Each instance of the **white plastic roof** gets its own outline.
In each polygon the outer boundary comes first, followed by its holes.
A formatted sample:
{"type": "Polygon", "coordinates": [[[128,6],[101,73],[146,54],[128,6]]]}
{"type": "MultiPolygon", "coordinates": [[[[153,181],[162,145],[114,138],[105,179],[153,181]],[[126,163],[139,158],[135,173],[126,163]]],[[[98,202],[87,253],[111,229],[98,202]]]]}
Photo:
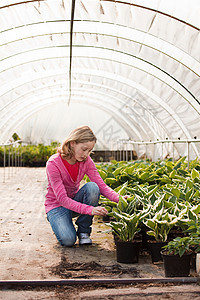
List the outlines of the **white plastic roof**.
{"type": "MultiPolygon", "coordinates": [[[[97,135],[98,141],[96,149],[114,148],[118,139],[131,139],[138,141],[173,139],[185,139],[200,138],[200,0],[194,0],[125,0],[121,1],[107,0],[26,0],[0,0],[0,7],[0,139],[0,143],[7,142],[15,131],[22,139],[34,143],[48,143],[55,140],[62,141],[73,128],[85,124],[89,125],[97,135]]],[[[199,156],[200,146],[194,143],[192,147],[194,156],[199,156]]],[[[183,145],[177,145],[178,153],[183,156],[185,150],[183,145]]]]}

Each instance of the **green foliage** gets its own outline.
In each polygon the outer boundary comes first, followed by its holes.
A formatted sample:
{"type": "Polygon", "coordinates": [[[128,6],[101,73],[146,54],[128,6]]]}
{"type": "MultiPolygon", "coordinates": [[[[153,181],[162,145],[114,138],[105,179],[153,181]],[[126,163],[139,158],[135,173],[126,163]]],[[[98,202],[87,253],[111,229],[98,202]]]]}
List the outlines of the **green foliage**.
{"type": "Polygon", "coordinates": [[[198,216],[194,221],[194,219],[189,221],[188,223],[188,227],[185,231],[191,238],[191,244],[195,252],[200,253],[200,216],[198,216]]]}
{"type": "Polygon", "coordinates": [[[30,166],[45,165],[48,159],[52,154],[56,153],[57,147],[58,147],[58,143],[54,143],[54,142],[50,145],[45,146],[44,144],[32,145],[23,146],[21,150],[22,152],[22,159],[23,165],[28,166],[30,166]]]}
{"type": "Polygon", "coordinates": [[[113,207],[112,211],[109,215],[113,217],[114,221],[112,221],[108,224],[112,229],[114,233],[118,236],[120,240],[125,241],[132,241],[137,233],[140,232],[141,228],[139,228],[141,214],[137,214],[133,213],[132,214],[128,213],[129,211],[129,203],[124,199],[120,196],[118,204],[113,207]]]}
{"type": "Polygon", "coordinates": [[[178,217],[174,216],[176,215],[169,214],[167,210],[163,207],[159,210],[157,211],[153,217],[154,218],[146,218],[146,221],[145,219],[144,224],[151,230],[147,231],[147,234],[154,237],[156,241],[166,242],[168,237],[168,235],[171,229],[177,222],[178,217]]]}
{"type": "Polygon", "coordinates": [[[52,142],[51,145],[45,145],[41,144],[35,145],[22,145],[20,144],[13,147],[12,146],[0,147],[0,165],[3,166],[4,158],[4,148],[5,150],[5,155],[6,161],[8,164],[9,156],[10,155],[15,155],[15,152],[20,155],[21,158],[22,156],[22,165],[31,167],[33,166],[37,167],[38,166],[45,166],[46,163],[48,159],[52,154],[56,153],[58,145],[59,145],[58,142],[52,142]]]}
{"type": "Polygon", "coordinates": [[[21,140],[17,133],[14,133],[12,136],[13,141],[21,140]]]}
{"type": "Polygon", "coordinates": [[[187,236],[188,237],[181,237],[183,238],[177,237],[171,241],[166,245],[162,247],[167,254],[172,255],[177,255],[177,254],[181,257],[186,253],[192,252],[191,251],[190,247],[192,246],[192,241],[191,237],[187,236]]]}
{"type": "MultiPolygon", "coordinates": [[[[139,216],[139,222],[138,227],[144,225],[150,229],[146,232],[159,241],[167,241],[169,232],[173,227],[177,227],[184,231],[188,228],[190,221],[197,222],[200,215],[200,162],[197,160],[190,162],[189,168],[184,156],[176,162],[169,160],[155,162],[145,161],[123,162],[114,162],[114,164],[101,164],[99,167],[103,172],[104,181],[117,192],[122,196],[129,195],[128,200],[120,200],[118,205],[111,206],[109,200],[101,197],[102,205],[106,206],[113,221],[112,226],[116,229],[119,223],[118,233],[119,231],[122,238],[127,238],[127,231],[124,224],[118,216],[122,214],[128,214],[130,218],[135,215],[139,216]]],[[[195,243],[199,243],[198,238],[195,243]]],[[[132,225],[134,229],[136,225],[132,225]]]]}

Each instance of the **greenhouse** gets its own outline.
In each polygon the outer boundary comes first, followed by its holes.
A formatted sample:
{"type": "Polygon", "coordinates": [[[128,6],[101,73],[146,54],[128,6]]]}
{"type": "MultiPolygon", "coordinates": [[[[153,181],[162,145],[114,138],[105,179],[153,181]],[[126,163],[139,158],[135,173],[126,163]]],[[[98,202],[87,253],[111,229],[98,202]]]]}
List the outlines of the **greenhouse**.
{"type": "MultiPolygon", "coordinates": [[[[79,295],[72,282],[83,287],[81,279],[88,279],[89,290],[107,287],[102,292],[102,299],[115,299],[113,294],[106,294],[111,287],[118,291],[118,298],[125,299],[123,288],[130,284],[145,284],[138,279],[145,279],[148,284],[156,281],[157,287],[169,277],[164,272],[164,253],[157,264],[151,260],[149,247],[144,242],[145,234],[150,231],[149,236],[172,247],[173,238],[168,239],[175,226],[179,231],[177,243],[184,243],[186,252],[193,249],[190,272],[183,277],[188,287],[182,286],[183,295],[177,290],[176,299],[190,299],[198,297],[200,269],[197,265],[200,249],[200,41],[200,0],[29,0],[0,0],[0,160],[0,187],[2,202],[0,222],[2,227],[1,247],[4,258],[2,262],[0,284],[5,290],[9,283],[14,287],[13,279],[19,289],[26,286],[25,279],[34,289],[29,294],[8,291],[7,297],[47,299],[47,296],[34,288],[61,285],[69,289],[69,299],[100,299],[82,287],[79,295]],[[47,187],[57,195],[48,166],[56,155],[66,161],[70,166],[65,165],[70,175],[76,176],[74,182],[78,181],[81,165],[91,159],[100,178],[96,180],[88,165],[80,183],[90,186],[92,180],[100,187],[99,210],[97,215],[88,208],[80,208],[74,204],[75,212],[94,216],[92,236],[93,244],[86,249],[77,244],[71,248],[61,248],[53,234],[44,210],[45,199],[52,196],[53,192],[46,196],[47,187]],[[139,235],[142,239],[143,247],[140,251],[139,261],[126,262],[116,259],[116,238],[131,241],[139,235]],[[72,138],[72,132],[78,128],[89,128],[93,137],[80,142],[72,138]],[[71,135],[67,154],[62,142],[71,135]],[[166,225],[162,232],[154,231],[161,223],[166,225]],[[71,167],[78,162],[78,169],[72,171],[71,167]],[[116,280],[124,279],[119,288],[116,280]],[[84,151],[79,144],[87,146],[84,151]],[[86,273],[91,269],[91,277],[86,273]],[[102,279],[109,280],[99,284],[102,279]],[[109,215],[103,215],[106,209],[109,215]]],[[[176,291],[179,276],[172,276],[173,287],[163,292],[167,295],[176,291]]],[[[126,297],[141,294],[142,290],[132,291],[126,297]]],[[[58,291],[52,289],[49,293],[53,300],[58,291]]],[[[71,209],[62,200],[60,207],[71,209]]],[[[68,187],[65,187],[66,198],[73,200],[68,195],[68,187]]],[[[7,298],[1,287],[0,297],[7,298]]],[[[158,295],[158,289],[148,292],[158,295]]],[[[140,296],[149,299],[147,293],[140,296]]],[[[59,297],[64,296],[59,290],[59,297]]]]}

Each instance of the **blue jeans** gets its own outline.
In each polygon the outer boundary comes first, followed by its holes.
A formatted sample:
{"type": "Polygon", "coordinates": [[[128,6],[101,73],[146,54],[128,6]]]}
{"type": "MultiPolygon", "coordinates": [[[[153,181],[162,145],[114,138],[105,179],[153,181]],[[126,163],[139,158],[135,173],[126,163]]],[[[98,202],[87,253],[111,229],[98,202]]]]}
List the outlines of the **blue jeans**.
{"type": "MultiPolygon", "coordinates": [[[[51,225],[53,231],[57,239],[62,246],[72,246],[75,244],[77,237],[80,233],[86,233],[91,234],[91,228],[93,216],[81,214],[81,215],[61,206],[50,210],[47,214],[47,218],[51,225]],[[76,233],[76,231],[72,221],[72,217],[79,216],[77,219],[75,224],[79,227],[76,233]]],[[[100,193],[99,188],[96,183],[92,182],[88,182],[79,190],[73,199],[78,202],[93,206],[97,206],[99,201],[100,193]]]]}

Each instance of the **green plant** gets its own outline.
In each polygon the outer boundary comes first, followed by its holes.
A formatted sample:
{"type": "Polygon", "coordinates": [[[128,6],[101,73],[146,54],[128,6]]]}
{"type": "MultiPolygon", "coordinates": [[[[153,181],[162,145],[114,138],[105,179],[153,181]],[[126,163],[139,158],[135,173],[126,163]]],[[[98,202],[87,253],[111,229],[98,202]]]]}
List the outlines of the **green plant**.
{"type": "Polygon", "coordinates": [[[198,217],[198,218],[194,220],[190,220],[187,225],[188,225],[188,228],[184,231],[193,237],[198,236],[200,237],[200,217],[198,217]]]}
{"type": "Polygon", "coordinates": [[[198,235],[190,235],[191,241],[191,247],[192,247],[194,252],[199,253],[200,253],[200,236],[198,235]]]}
{"type": "MultiPolygon", "coordinates": [[[[117,205],[114,204],[111,209],[110,205],[109,207],[110,211],[109,216],[111,216],[113,221],[112,221],[106,225],[111,227],[113,232],[120,240],[125,241],[132,241],[137,233],[140,232],[141,228],[139,226],[142,217],[142,213],[138,213],[133,212],[133,206],[134,202],[128,202],[120,196],[117,205]]],[[[108,206],[105,207],[108,209],[108,206]]]]}
{"type": "Polygon", "coordinates": [[[153,236],[154,237],[156,241],[162,242],[166,242],[168,237],[168,235],[171,229],[174,225],[176,223],[172,220],[175,219],[173,220],[177,219],[173,216],[171,216],[166,212],[162,209],[160,211],[156,213],[154,217],[150,219],[148,219],[143,223],[151,230],[147,231],[147,233],[149,236],[153,236]]]}
{"type": "Polygon", "coordinates": [[[140,216],[136,215],[137,214],[130,215],[123,213],[120,214],[116,212],[114,214],[115,218],[116,216],[116,221],[112,221],[108,224],[112,229],[113,233],[122,241],[132,241],[137,233],[141,231],[141,227],[140,229],[139,226],[140,216]]]}
{"type": "Polygon", "coordinates": [[[178,254],[181,258],[183,255],[184,254],[189,253],[192,251],[191,248],[193,241],[192,243],[192,238],[189,236],[185,237],[177,237],[171,241],[166,245],[162,247],[164,249],[164,253],[171,255],[176,255],[178,254]]]}
{"type": "Polygon", "coordinates": [[[17,133],[14,133],[12,136],[13,141],[21,140],[21,139],[17,133]]]}
{"type": "Polygon", "coordinates": [[[163,195],[159,195],[157,196],[153,195],[149,198],[149,202],[146,207],[149,208],[149,212],[145,217],[143,221],[144,225],[151,230],[146,231],[148,235],[154,237],[154,239],[158,242],[166,242],[170,231],[178,222],[180,218],[181,217],[177,214],[175,212],[176,207],[172,198],[166,199],[166,196],[164,192],[163,195]]]}
{"type": "Polygon", "coordinates": [[[195,252],[199,253],[200,251],[200,217],[197,218],[192,220],[188,222],[188,228],[184,231],[190,236],[191,240],[192,247],[193,247],[195,252]]]}
{"type": "Polygon", "coordinates": [[[45,165],[48,159],[52,154],[56,153],[57,148],[59,144],[56,142],[52,142],[51,145],[45,145],[41,144],[35,145],[29,145],[21,146],[22,160],[24,166],[30,166],[45,165]]]}

